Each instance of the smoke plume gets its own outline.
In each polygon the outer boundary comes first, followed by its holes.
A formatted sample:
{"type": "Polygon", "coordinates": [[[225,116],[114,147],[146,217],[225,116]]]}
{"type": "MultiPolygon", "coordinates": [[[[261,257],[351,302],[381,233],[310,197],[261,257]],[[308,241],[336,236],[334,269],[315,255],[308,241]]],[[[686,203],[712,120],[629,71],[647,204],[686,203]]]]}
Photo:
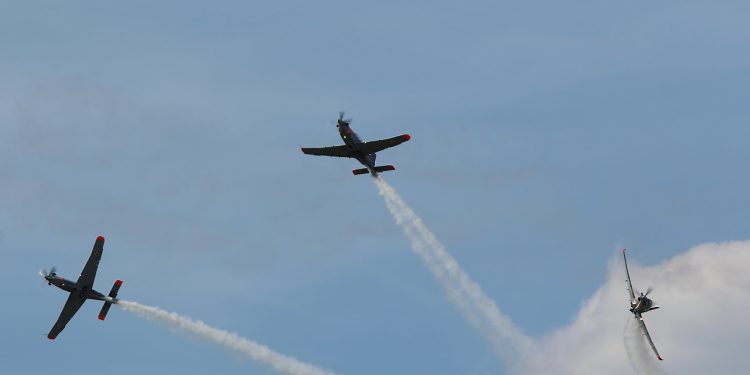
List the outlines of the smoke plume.
{"type": "Polygon", "coordinates": [[[471,279],[422,221],[389,184],[379,176],[374,181],[397,225],[400,226],[411,243],[412,248],[420,257],[443,287],[449,300],[458,308],[477,331],[488,340],[506,365],[511,367],[533,352],[534,343],[517,328],[510,319],[501,312],[494,301],[486,295],[478,284],[471,279]]]}
{"type": "Polygon", "coordinates": [[[322,369],[276,352],[265,346],[231,332],[212,327],[200,321],[155,307],[142,305],[135,302],[121,300],[117,303],[125,310],[133,312],[140,317],[159,322],[165,323],[169,326],[197,337],[208,340],[225,347],[247,355],[254,360],[266,364],[281,373],[292,375],[333,375],[331,371],[322,369]]]}
{"type": "Polygon", "coordinates": [[[655,287],[654,302],[662,308],[643,314],[652,338],[665,360],[659,362],[650,348],[628,308],[629,297],[626,288],[624,267],[621,256],[612,256],[606,282],[589,298],[584,301],[579,312],[571,323],[537,340],[540,355],[521,365],[523,375],[552,374],[569,375],[586,374],[631,375],[635,372],[642,374],[666,373],[675,374],[745,374],[750,366],[750,357],[745,354],[750,344],[750,320],[746,319],[750,303],[750,240],[720,243],[709,243],[697,246],[657,265],[643,266],[638,264],[637,250],[633,249],[630,272],[635,288],[655,287]],[[630,324],[623,333],[626,321],[630,324]]]}

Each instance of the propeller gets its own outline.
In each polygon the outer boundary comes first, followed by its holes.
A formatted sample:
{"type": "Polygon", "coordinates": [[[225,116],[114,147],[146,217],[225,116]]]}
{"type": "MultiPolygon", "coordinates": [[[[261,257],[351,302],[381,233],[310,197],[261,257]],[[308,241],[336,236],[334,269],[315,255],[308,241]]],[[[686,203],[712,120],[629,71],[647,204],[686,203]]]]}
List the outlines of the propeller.
{"type": "Polygon", "coordinates": [[[646,293],[642,295],[644,296],[642,297],[647,297],[649,294],[650,293],[653,291],[653,287],[648,287],[646,293]]]}
{"type": "Polygon", "coordinates": [[[352,121],[352,119],[344,119],[345,112],[344,111],[340,111],[338,121],[336,121],[336,124],[338,127],[339,121],[346,123],[347,125],[351,123],[352,121]]]}
{"type": "Polygon", "coordinates": [[[56,276],[56,267],[54,266],[53,265],[49,271],[48,271],[45,269],[39,271],[39,274],[44,277],[51,276],[56,276]]]}
{"type": "Polygon", "coordinates": [[[48,271],[45,269],[38,271],[39,275],[43,277],[49,285],[51,285],[51,281],[47,278],[51,276],[56,276],[56,267],[52,266],[50,270],[48,271]]]}
{"type": "Polygon", "coordinates": [[[645,293],[643,292],[638,293],[639,295],[639,299],[647,298],[648,295],[654,290],[653,287],[648,287],[645,293]]]}

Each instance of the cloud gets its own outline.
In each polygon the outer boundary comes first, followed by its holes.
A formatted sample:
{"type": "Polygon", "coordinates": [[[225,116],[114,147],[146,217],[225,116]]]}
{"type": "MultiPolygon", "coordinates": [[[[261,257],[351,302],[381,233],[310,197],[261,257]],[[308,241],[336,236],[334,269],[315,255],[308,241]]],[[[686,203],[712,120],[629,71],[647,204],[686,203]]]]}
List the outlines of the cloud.
{"type": "Polygon", "coordinates": [[[696,247],[657,266],[647,267],[637,265],[637,250],[631,252],[631,275],[635,289],[645,291],[650,285],[656,289],[650,296],[663,308],[644,314],[647,326],[665,361],[657,361],[630,313],[624,264],[619,254],[610,261],[607,281],[583,306],[571,324],[533,342],[514,325],[466,274],[416,215],[384,180],[377,178],[375,182],[395,219],[412,243],[413,247],[444,287],[449,296],[476,329],[492,343],[508,372],[516,374],[630,374],[635,373],[652,375],[667,373],[694,374],[717,373],[744,373],[741,369],[750,367],[750,362],[741,351],[750,345],[750,320],[743,318],[750,307],[750,273],[744,271],[750,267],[750,241],[706,244],[696,247]]]}
{"type": "MultiPolygon", "coordinates": [[[[750,308],[750,245],[750,241],[702,244],[657,266],[646,267],[637,265],[638,249],[631,249],[631,275],[636,289],[644,290],[649,286],[656,288],[651,295],[661,309],[644,314],[646,323],[657,347],[665,360],[658,364],[660,371],[676,374],[705,374],[709,373],[736,374],[745,373],[750,366],[750,358],[743,353],[750,345],[750,320],[746,317],[750,308]]],[[[634,369],[628,361],[622,336],[629,318],[623,263],[617,256],[610,262],[608,280],[583,306],[571,324],[539,340],[539,357],[525,363],[522,374],[632,374],[634,369]]],[[[640,373],[650,372],[640,368],[640,373]]]]}

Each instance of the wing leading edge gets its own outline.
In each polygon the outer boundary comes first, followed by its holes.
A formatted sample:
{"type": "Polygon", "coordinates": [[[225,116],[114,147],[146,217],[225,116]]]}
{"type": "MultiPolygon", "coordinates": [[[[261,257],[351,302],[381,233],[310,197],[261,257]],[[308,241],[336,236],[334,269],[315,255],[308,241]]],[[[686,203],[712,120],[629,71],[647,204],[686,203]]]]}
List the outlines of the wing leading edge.
{"type": "Polygon", "coordinates": [[[309,155],[325,156],[336,157],[353,157],[352,148],[346,145],[337,145],[339,146],[334,146],[318,148],[301,148],[302,152],[309,155]]]}
{"type": "Polygon", "coordinates": [[[90,256],[79,276],[77,283],[78,287],[86,287],[90,288],[93,286],[98,267],[103,251],[103,247],[105,240],[103,236],[99,236],[96,240],[90,256]]]}
{"type": "Polygon", "coordinates": [[[631,302],[635,300],[635,295],[632,284],[628,269],[626,256],[625,251],[626,253],[626,249],[623,248],[621,251],[623,255],[626,273],[627,278],[626,280],[628,284],[628,289],[630,296],[630,300],[631,302]]]}
{"type": "Polygon", "coordinates": [[[663,360],[663,359],[658,352],[652,339],[646,327],[645,322],[644,322],[641,314],[635,314],[635,319],[639,322],[640,326],[650,345],[653,351],[656,355],[659,360],[663,360]]]}
{"type": "Polygon", "coordinates": [[[70,320],[76,313],[85,301],[86,299],[79,296],[78,293],[70,293],[68,298],[58,319],[49,333],[47,337],[52,340],[54,340],[60,332],[64,329],[66,325],[70,320]]]}
{"type": "Polygon", "coordinates": [[[407,141],[411,138],[409,134],[404,134],[402,135],[386,139],[371,141],[362,143],[359,147],[362,153],[366,155],[378,152],[388,148],[396,146],[402,143],[407,141]]]}

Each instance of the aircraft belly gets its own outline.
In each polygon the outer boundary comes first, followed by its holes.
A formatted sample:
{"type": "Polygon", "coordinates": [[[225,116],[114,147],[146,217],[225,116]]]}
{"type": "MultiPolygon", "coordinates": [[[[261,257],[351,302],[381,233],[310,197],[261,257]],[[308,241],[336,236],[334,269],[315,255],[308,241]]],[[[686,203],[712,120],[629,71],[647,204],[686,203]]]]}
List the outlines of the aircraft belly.
{"type": "Polygon", "coordinates": [[[92,299],[105,301],[105,296],[101,293],[97,291],[92,289],[93,290],[89,290],[86,296],[87,299],[92,299]]]}
{"type": "Polygon", "coordinates": [[[75,291],[76,291],[76,287],[72,285],[66,285],[68,284],[60,286],[60,288],[66,291],[71,293],[75,291]]]}

